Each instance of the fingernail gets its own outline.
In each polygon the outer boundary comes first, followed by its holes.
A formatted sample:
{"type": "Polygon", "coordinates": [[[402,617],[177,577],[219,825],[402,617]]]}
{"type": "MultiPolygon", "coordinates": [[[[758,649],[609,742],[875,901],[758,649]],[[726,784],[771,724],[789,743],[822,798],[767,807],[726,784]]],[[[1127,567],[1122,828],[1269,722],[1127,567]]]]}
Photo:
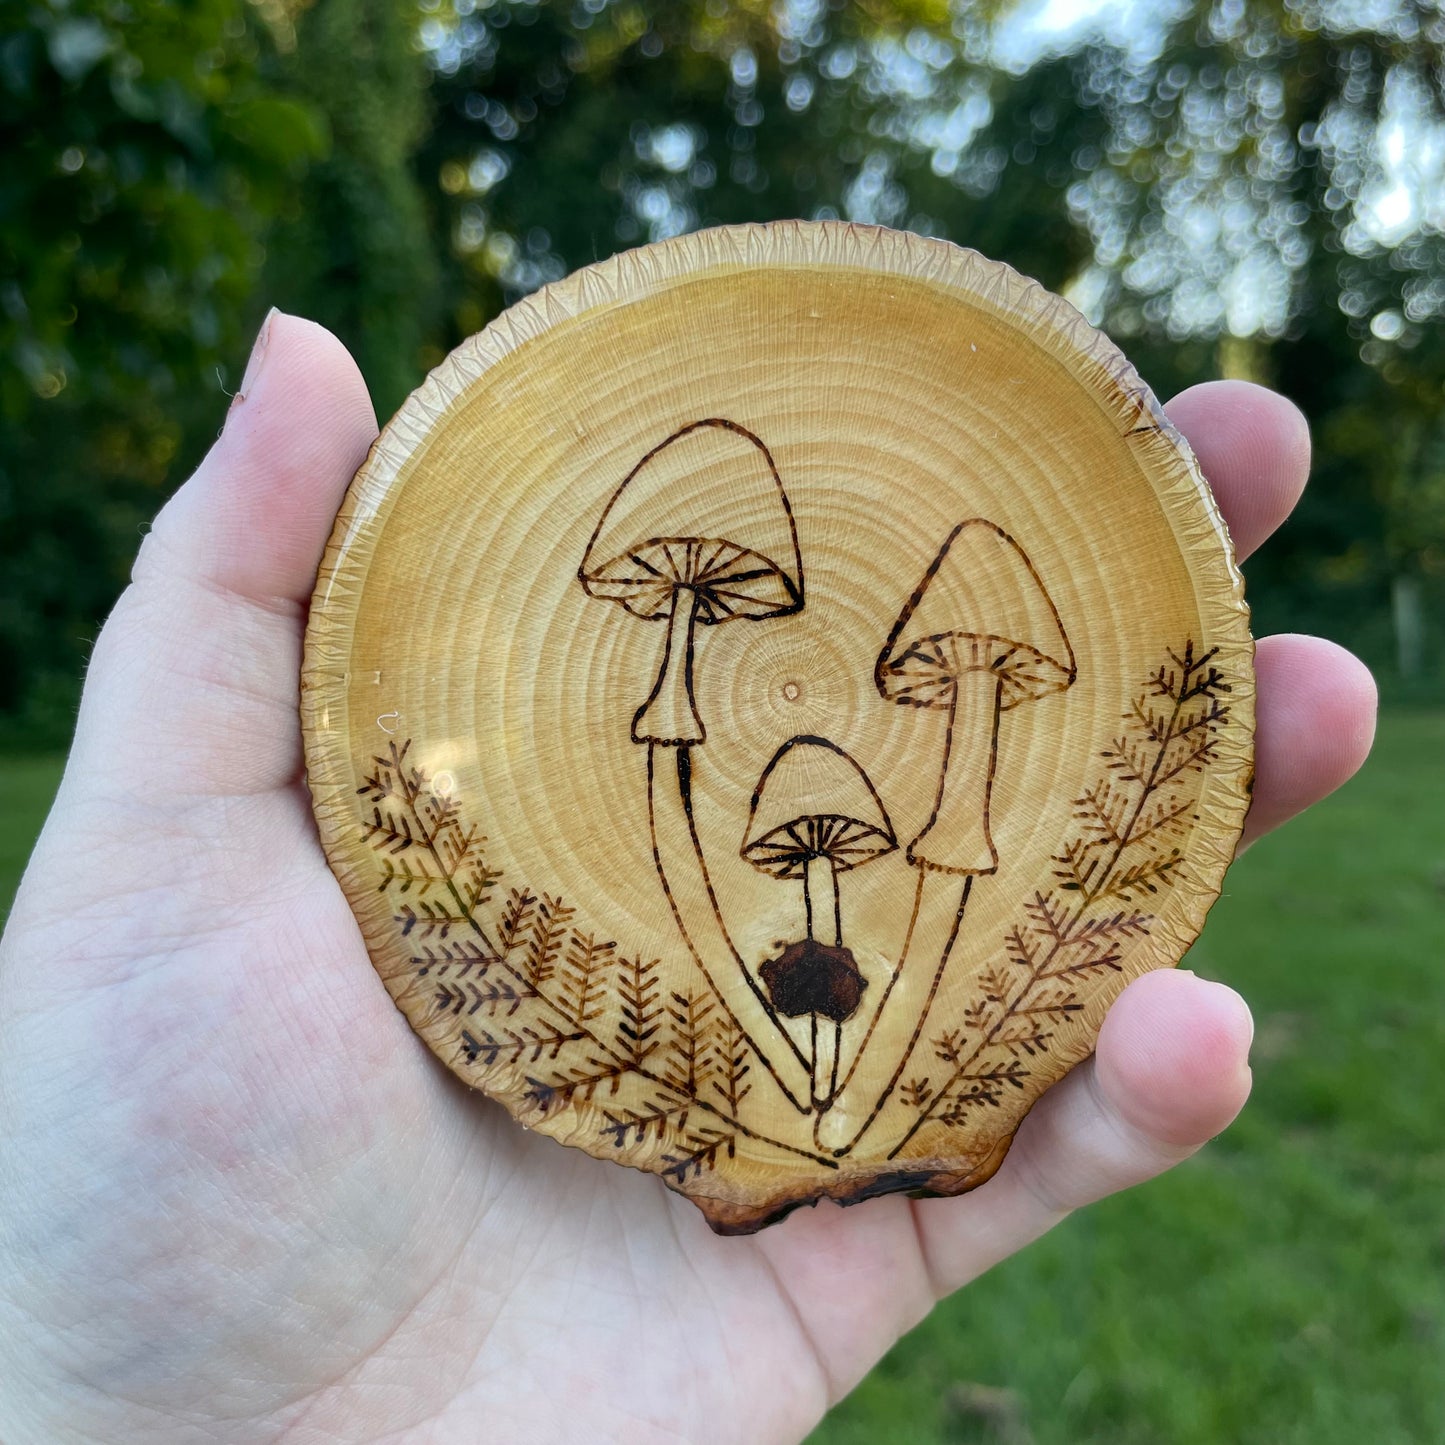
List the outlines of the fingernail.
{"type": "Polygon", "coordinates": [[[232,400],[231,405],[233,407],[245,401],[258,381],[266,356],[274,320],[279,312],[273,306],[268,312],[260,327],[249,357],[240,388],[232,400]]]}

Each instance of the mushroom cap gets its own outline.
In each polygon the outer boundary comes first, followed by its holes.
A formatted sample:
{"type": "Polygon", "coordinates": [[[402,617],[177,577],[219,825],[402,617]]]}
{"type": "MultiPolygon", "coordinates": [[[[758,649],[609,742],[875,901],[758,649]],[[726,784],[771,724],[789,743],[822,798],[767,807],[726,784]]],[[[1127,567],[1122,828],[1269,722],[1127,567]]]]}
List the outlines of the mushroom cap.
{"type": "Polygon", "coordinates": [[[1070,687],[1076,678],[1075,656],[1057,611],[1029,557],[1009,534],[989,520],[977,518],[960,523],[949,535],[896,621],[875,666],[875,681],[883,698],[914,707],[950,707],[959,677],[970,671],[991,671],[999,681],[1001,711],[1070,687]]]}
{"type": "Polygon", "coordinates": [[[755,620],[792,613],[803,607],[803,576],[794,520],[772,456],[759,437],[730,420],[711,418],[686,425],[645,455],[624,479],[604,510],[587,548],[577,576],[588,595],[618,603],[635,616],[654,621],[672,616],[679,591],[687,587],[697,595],[696,619],[707,626],[740,617],[755,620]]]}
{"type": "Polygon", "coordinates": [[[784,743],[764,769],[752,799],[740,856],[775,879],[802,878],[810,861],[825,857],[839,872],[851,870],[898,847],[882,801],[860,765],[834,743],[820,737],[800,735],[784,743]]]}

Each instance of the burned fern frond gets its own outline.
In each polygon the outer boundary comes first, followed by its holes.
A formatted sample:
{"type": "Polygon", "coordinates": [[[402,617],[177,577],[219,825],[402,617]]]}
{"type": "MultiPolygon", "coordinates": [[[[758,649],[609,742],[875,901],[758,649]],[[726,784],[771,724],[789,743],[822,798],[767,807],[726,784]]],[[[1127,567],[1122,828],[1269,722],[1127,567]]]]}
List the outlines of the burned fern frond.
{"type": "Polygon", "coordinates": [[[705,1172],[710,1172],[716,1165],[720,1153],[725,1150],[730,1158],[734,1154],[737,1136],[732,1133],[698,1130],[689,1133],[684,1139],[680,1149],[663,1156],[664,1167],[661,1171],[664,1178],[680,1184],[705,1172]]]}
{"type": "Polygon", "coordinates": [[[510,957],[522,944],[530,930],[537,901],[536,897],[526,890],[514,887],[510,890],[497,931],[499,947],[504,956],[510,957]]]}
{"type": "Polygon", "coordinates": [[[1049,1044],[1055,1035],[1053,1030],[1041,1029],[1026,1022],[1014,1023],[994,1036],[991,1042],[1015,1058],[1022,1054],[1033,1057],[1048,1051],[1049,1044]]]}
{"type": "Polygon", "coordinates": [[[1187,833],[1190,825],[1195,821],[1194,799],[1168,796],[1158,802],[1142,810],[1128,842],[1132,846],[1137,846],[1157,835],[1181,835],[1187,833]]]}
{"type": "Polygon", "coordinates": [[[939,1061],[950,1064],[958,1064],[963,1055],[964,1049],[964,1033],[960,1030],[947,1030],[934,1040],[934,1051],[939,1061]]]}
{"type": "Polygon", "coordinates": [[[1086,947],[1105,940],[1126,939],[1147,934],[1154,917],[1146,913],[1117,911],[1113,914],[1082,919],[1073,931],[1068,945],[1072,947],[1086,947]]]}
{"type": "Polygon", "coordinates": [[[411,743],[409,738],[403,744],[391,743],[385,755],[373,755],[371,771],[365,775],[362,785],[356,790],[357,795],[369,801],[381,801],[394,795],[397,779],[404,767],[411,743]]]}
{"type": "Polygon", "coordinates": [[[1051,872],[1061,891],[1078,892],[1086,890],[1101,864],[1095,843],[1080,838],[1068,841],[1050,860],[1056,865],[1051,872]]]}
{"type": "MultiPolygon", "coordinates": [[[[937,1119],[946,1126],[954,1127],[970,1122],[974,1111],[987,1107],[999,1107],[1004,1093],[996,1084],[981,1082],[971,1082],[957,1086],[943,1098],[937,1119]]],[[[936,1108],[940,1101],[935,1101],[936,1108]]]]}
{"type": "Polygon", "coordinates": [[[1044,991],[1030,994],[1028,1002],[1018,1002],[1010,1010],[1011,1015],[1016,1018],[1039,1017],[1055,1023],[1063,1023],[1073,1015],[1083,1010],[1085,1006],[1073,990],[1057,987],[1044,991]]]}
{"type": "Polygon", "coordinates": [[[475,938],[467,937],[439,945],[421,945],[409,960],[421,978],[431,974],[441,978],[453,973],[455,977],[484,976],[491,966],[501,960],[475,938]]]}
{"type": "Polygon", "coordinates": [[[1025,910],[1032,928],[1040,936],[1056,943],[1066,941],[1068,934],[1069,915],[1064,906],[1050,894],[1036,892],[1032,900],[1025,904],[1025,910]]]}
{"type": "Polygon", "coordinates": [[[1095,894],[1095,898],[1116,898],[1125,903],[1131,902],[1141,894],[1157,894],[1161,887],[1171,884],[1183,866],[1184,860],[1180,850],[1175,848],[1166,854],[1153,856],[1119,871],[1095,894]]]}
{"type": "Polygon", "coordinates": [[[1094,847],[1121,842],[1131,803],[1127,793],[1115,780],[1106,778],[1081,793],[1074,803],[1074,818],[1082,824],[1086,834],[1085,845],[1094,847]]]}
{"type": "Polygon", "coordinates": [[[450,794],[440,794],[432,789],[419,797],[419,812],[431,835],[438,840],[449,862],[467,852],[477,831],[473,828],[470,836],[462,832],[458,820],[458,804],[450,794]]]}
{"type": "Polygon", "coordinates": [[[464,912],[448,908],[445,904],[422,899],[414,906],[407,904],[400,905],[392,917],[402,937],[411,937],[414,933],[417,938],[447,940],[453,928],[467,927],[470,921],[464,912]]]}
{"type": "Polygon", "coordinates": [[[590,1023],[601,1017],[605,1011],[602,1005],[606,995],[607,970],[612,966],[616,945],[614,941],[598,942],[593,934],[572,930],[561,969],[560,995],[563,1006],[576,1023],[590,1023]]]}
{"type": "Polygon", "coordinates": [[[1122,947],[1118,944],[1111,944],[1082,958],[1050,970],[1039,975],[1040,979],[1081,978],[1089,978],[1105,972],[1122,972],[1122,947]]]}
{"type": "Polygon", "coordinates": [[[1120,735],[1099,754],[1110,770],[1123,782],[1129,784],[1145,784],[1153,765],[1148,748],[1135,744],[1127,735],[1120,735]]]}
{"type": "Polygon", "coordinates": [[[472,1016],[481,1011],[494,1016],[512,1017],[522,1004],[538,997],[535,990],[506,980],[477,982],[472,979],[457,983],[442,982],[437,985],[435,995],[437,1011],[458,1016],[472,1016]]]}
{"type": "Polygon", "coordinates": [[[531,928],[522,949],[524,974],[535,987],[550,983],[556,970],[558,959],[575,910],[563,904],[560,899],[544,894],[536,901],[531,920],[531,928]]]}
{"type": "Polygon", "coordinates": [[[672,1127],[684,1129],[692,1106],[690,1100],[662,1099],[654,1101],[642,1110],[604,1111],[602,1132],[616,1148],[621,1149],[630,1141],[640,1145],[653,1138],[661,1140],[672,1127]]]}
{"type": "Polygon", "coordinates": [[[412,847],[417,840],[413,835],[411,822],[408,816],[377,806],[373,807],[370,820],[363,825],[363,837],[374,849],[386,851],[395,856],[412,847]]]}
{"type": "Polygon", "coordinates": [[[984,970],[979,979],[979,989],[985,999],[993,1004],[1005,1001],[1013,982],[1008,974],[993,965],[984,970]]]}
{"type": "Polygon", "coordinates": [[[537,1063],[544,1057],[555,1061],[564,1045],[586,1036],[580,1031],[567,1032],[546,1023],[538,1025],[526,1025],[519,1029],[504,1028],[493,1030],[478,1027],[462,1030],[459,1049],[468,1064],[493,1065],[501,1061],[537,1063]]]}
{"type": "Polygon", "coordinates": [[[696,1098],[712,1067],[714,998],[707,992],[673,992],[667,1010],[672,1026],[668,1043],[664,1077],[669,1085],[690,1098],[696,1098]]]}
{"type": "Polygon", "coordinates": [[[616,1047],[639,1069],[658,1046],[657,1038],[663,1018],[663,1009],[658,997],[661,984],[656,974],[661,962],[655,958],[645,962],[640,955],[618,960],[615,983],[619,1003],[616,1030],[616,1047]]]}
{"type": "Polygon", "coordinates": [[[1228,685],[1214,662],[1216,649],[1197,652],[1191,639],[1153,672],[1122,713],[1125,728],[1099,751],[1104,774],[1080,790],[1072,810],[1079,829],[1052,854],[1054,890],[1034,893],[1002,939],[1007,975],[990,968],[980,973],[976,993],[962,1013],[976,1042],[967,1051],[956,1033],[935,1040],[935,1053],[954,1072],[929,1099],[905,1099],[918,1115],[890,1156],[894,1157],[929,1119],[958,1124],[973,1110],[993,1103],[1001,1081],[984,1077],[990,1057],[1005,1057],[1009,1083],[1021,1088],[1030,1071],[1025,1060],[1051,1051],[1057,1034],[1085,1009],[1066,982],[1124,971],[1127,945],[1149,934],[1154,915],[1117,905],[1162,892],[1184,874],[1183,844],[1164,845],[1167,838],[1184,839],[1197,819],[1198,796],[1182,779],[1200,773],[1217,756],[1220,732],[1229,722],[1228,685]]]}
{"type": "Polygon", "coordinates": [[[483,856],[477,856],[469,863],[463,882],[463,893],[467,909],[474,911],[489,902],[496,885],[503,877],[502,871],[489,868],[483,856]]]}
{"type": "Polygon", "coordinates": [[[1017,925],[1010,929],[1005,939],[1005,949],[1008,962],[1018,968],[1029,969],[1035,964],[1037,956],[1035,943],[1029,938],[1029,930],[1017,925]]]}
{"type": "Polygon", "coordinates": [[[385,892],[394,887],[394,892],[402,894],[413,893],[419,897],[424,897],[432,887],[444,881],[429,868],[425,858],[412,859],[387,856],[380,859],[380,880],[376,891],[385,892]]]}
{"type": "Polygon", "coordinates": [[[528,1107],[548,1113],[575,1103],[591,1103],[600,1091],[615,1097],[624,1079],[633,1072],[626,1066],[593,1057],[583,1066],[574,1068],[563,1074],[544,1079],[528,1076],[528,1087],[523,1097],[528,1107]]]}
{"type": "Polygon", "coordinates": [[[717,1077],[713,1079],[711,1086],[715,1094],[721,1098],[729,1115],[735,1118],[740,1105],[751,1091],[751,1085],[743,1082],[750,1069],[749,1058],[750,1042],[737,1021],[729,1017],[725,1019],[715,1053],[717,1077]]]}
{"type": "Polygon", "coordinates": [[[994,1020],[1000,1000],[983,997],[977,997],[965,1006],[963,1012],[963,1020],[967,1028],[974,1033],[985,1033],[994,1020]]]}

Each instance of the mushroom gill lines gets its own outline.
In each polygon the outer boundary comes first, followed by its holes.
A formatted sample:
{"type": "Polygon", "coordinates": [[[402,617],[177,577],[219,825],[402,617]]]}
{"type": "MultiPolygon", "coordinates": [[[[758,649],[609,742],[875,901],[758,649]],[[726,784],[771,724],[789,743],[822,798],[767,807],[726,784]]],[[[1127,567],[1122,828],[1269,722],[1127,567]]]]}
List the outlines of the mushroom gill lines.
{"type": "Polygon", "coordinates": [[[577,575],[587,595],[615,603],[637,618],[667,623],[661,663],[649,693],[633,715],[632,742],[679,747],[706,741],[706,727],[698,712],[693,684],[696,629],[740,620],[758,621],[799,612],[804,604],[803,575],[792,511],[770,452],[757,436],[732,422],[713,417],[682,427],[645,455],[619,485],[598,520],[577,575]],[[710,510],[719,497],[727,501],[726,534],[710,510]]]}

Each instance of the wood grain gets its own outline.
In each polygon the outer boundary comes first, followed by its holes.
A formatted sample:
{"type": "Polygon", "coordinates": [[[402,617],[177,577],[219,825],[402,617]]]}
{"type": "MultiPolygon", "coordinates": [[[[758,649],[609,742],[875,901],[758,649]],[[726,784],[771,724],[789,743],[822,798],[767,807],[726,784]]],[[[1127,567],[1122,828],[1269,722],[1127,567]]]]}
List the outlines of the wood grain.
{"type": "Polygon", "coordinates": [[[990,1177],[1029,1106],[1091,1049],[1105,1009],[1132,976],[1177,962],[1200,928],[1238,841],[1253,764],[1252,639],[1227,535],[1188,449],[1120,354],[1065,303],[1005,267],[936,240],[838,223],[791,223],[705,232],[613,258],[522,301],[442,364],[385,430],[349,492],[318,577],[302,677],[308,773],[324,844],[391,996],[440,1059],[528,1126],[599,1157],[656,1173],[724,1232],[749,1232],[819,1197],[849,1202],[900,1189],[956,1194],[990,1177]]]}

